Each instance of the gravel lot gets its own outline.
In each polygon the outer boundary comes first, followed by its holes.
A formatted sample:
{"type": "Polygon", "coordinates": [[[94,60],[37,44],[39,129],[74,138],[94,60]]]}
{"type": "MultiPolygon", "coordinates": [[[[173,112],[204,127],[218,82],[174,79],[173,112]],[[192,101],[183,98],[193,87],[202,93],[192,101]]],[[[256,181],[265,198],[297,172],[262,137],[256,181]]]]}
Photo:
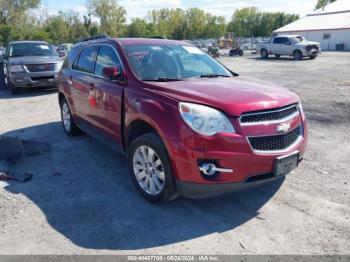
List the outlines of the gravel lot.
{"type": "Polygon", "coordinates": [[[301,166],[282,181],[253,190],[208,200],[195,200],[179,199],[168,204],[159,206],[148,203],[135,191],[128,176],[125,158],[87,136],[69,138],[65,136],[60,125],[57,95],[53,90],[38,90],[26,92],[19,96],[13,96],[6,90],[0,91],[0,133],[50,143],[53,151],[40,156],[23,158],[15,165],[10,166],[0,163],[0,169],[7,168],[18,171],[28,171],[35,174],[32,180],[26,183],[0,182],[0,254],[305,254],[350,254],[350,57],[350,53],[325,53],[315,60],[294,61],[288,58],[261,60],[253,56],[219,58],[222,62],[237,73],[260,78],[286,86],[300,96],[309,121],[309,144],[307,153],[301,166]]]}

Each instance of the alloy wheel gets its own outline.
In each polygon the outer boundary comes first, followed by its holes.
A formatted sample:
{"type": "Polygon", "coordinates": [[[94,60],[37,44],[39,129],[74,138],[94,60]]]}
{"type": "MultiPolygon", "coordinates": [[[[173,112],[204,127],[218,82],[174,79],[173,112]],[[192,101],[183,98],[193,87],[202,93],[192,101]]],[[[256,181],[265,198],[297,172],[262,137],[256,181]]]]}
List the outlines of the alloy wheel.
{"type": "Polygon", "coordinates": [[[135,151],[133,157],[133,170],[137,181],[141,188],[148,194],[153,195],[157,195],[161,193],[165,185],[165,175],[163,165],[161,160],[155,151],[149,146],[141,145],[135,151]]]}
{"type": "Polygon", "coordinates": [[[67,104],[68,103],[63,103],[62,108],[62,119],[64,127],[65,128],[67,132],[69,132],[71,128],[71,117],[69,108],[67,104]]]}

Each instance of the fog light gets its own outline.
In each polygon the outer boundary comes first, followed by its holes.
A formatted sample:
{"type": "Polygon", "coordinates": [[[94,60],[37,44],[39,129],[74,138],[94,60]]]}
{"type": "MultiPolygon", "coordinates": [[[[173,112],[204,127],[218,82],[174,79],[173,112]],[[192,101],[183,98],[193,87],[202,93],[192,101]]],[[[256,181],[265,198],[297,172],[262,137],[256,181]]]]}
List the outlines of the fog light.
{"type": "Polygon", "coordinates": [[[212,163],[202,163],[199,167],[199,169],[203,174],[208,176],[212,176],[216,174],[216,172],[223,173],[233,173],[233,169],[229,169],[221,168],[216,167],[216,165],[212,163]]]}

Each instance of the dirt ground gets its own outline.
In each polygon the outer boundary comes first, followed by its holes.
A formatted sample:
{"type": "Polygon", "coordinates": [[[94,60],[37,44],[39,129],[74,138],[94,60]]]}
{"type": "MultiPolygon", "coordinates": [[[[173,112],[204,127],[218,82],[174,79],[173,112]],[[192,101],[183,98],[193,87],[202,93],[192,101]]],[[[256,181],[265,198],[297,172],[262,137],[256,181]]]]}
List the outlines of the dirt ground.
{"type": "Polygon", "coordinates": [[[15,97],[6,90],[0,91],[0,134],[50,143],[52,150],[40,156],[23,158],[15,165],[0,164],[0,169],[34,172],[34,178],[26,183],[0,182],[0,254],[350,254],[350,53],[325,53],[315,60],[294,61],[288,58],[272,58],[266,61],[253,56],[219,58],[224,64],[239,74],[265,79],[282,85],[297,93],[301,99],[309,122],[309,141],[306,155],[300,167],[287,176],[285,180],[253,190],[206,200],[179,199],[165,205],[154,205],[147,202],[135,191],[128,175],[125,158],[86,135],[74,138],[65,137],[60,124],[56,90],[32,90],[15,97]]]}

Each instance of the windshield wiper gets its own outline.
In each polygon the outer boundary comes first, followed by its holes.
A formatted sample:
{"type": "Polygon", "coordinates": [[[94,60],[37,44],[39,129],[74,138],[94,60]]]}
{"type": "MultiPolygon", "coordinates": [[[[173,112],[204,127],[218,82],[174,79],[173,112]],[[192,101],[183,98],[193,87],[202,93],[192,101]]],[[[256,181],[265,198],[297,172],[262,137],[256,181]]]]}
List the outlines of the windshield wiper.
{"type": "Polygon", "coordinates": [[[162,77],[158,77],[160,78],[150,79],[142,79],[142,81],[150,81],[161,82],[176,81],[183,81],[183,79],[181,78],[172,78],[162,77]]]}
{"type": "Polygon", "coordinates": [[[198,77],[201,78],[208,78],[223,77],[230,77],[229,75],[217,74],[202,74],[198,77]]]}

